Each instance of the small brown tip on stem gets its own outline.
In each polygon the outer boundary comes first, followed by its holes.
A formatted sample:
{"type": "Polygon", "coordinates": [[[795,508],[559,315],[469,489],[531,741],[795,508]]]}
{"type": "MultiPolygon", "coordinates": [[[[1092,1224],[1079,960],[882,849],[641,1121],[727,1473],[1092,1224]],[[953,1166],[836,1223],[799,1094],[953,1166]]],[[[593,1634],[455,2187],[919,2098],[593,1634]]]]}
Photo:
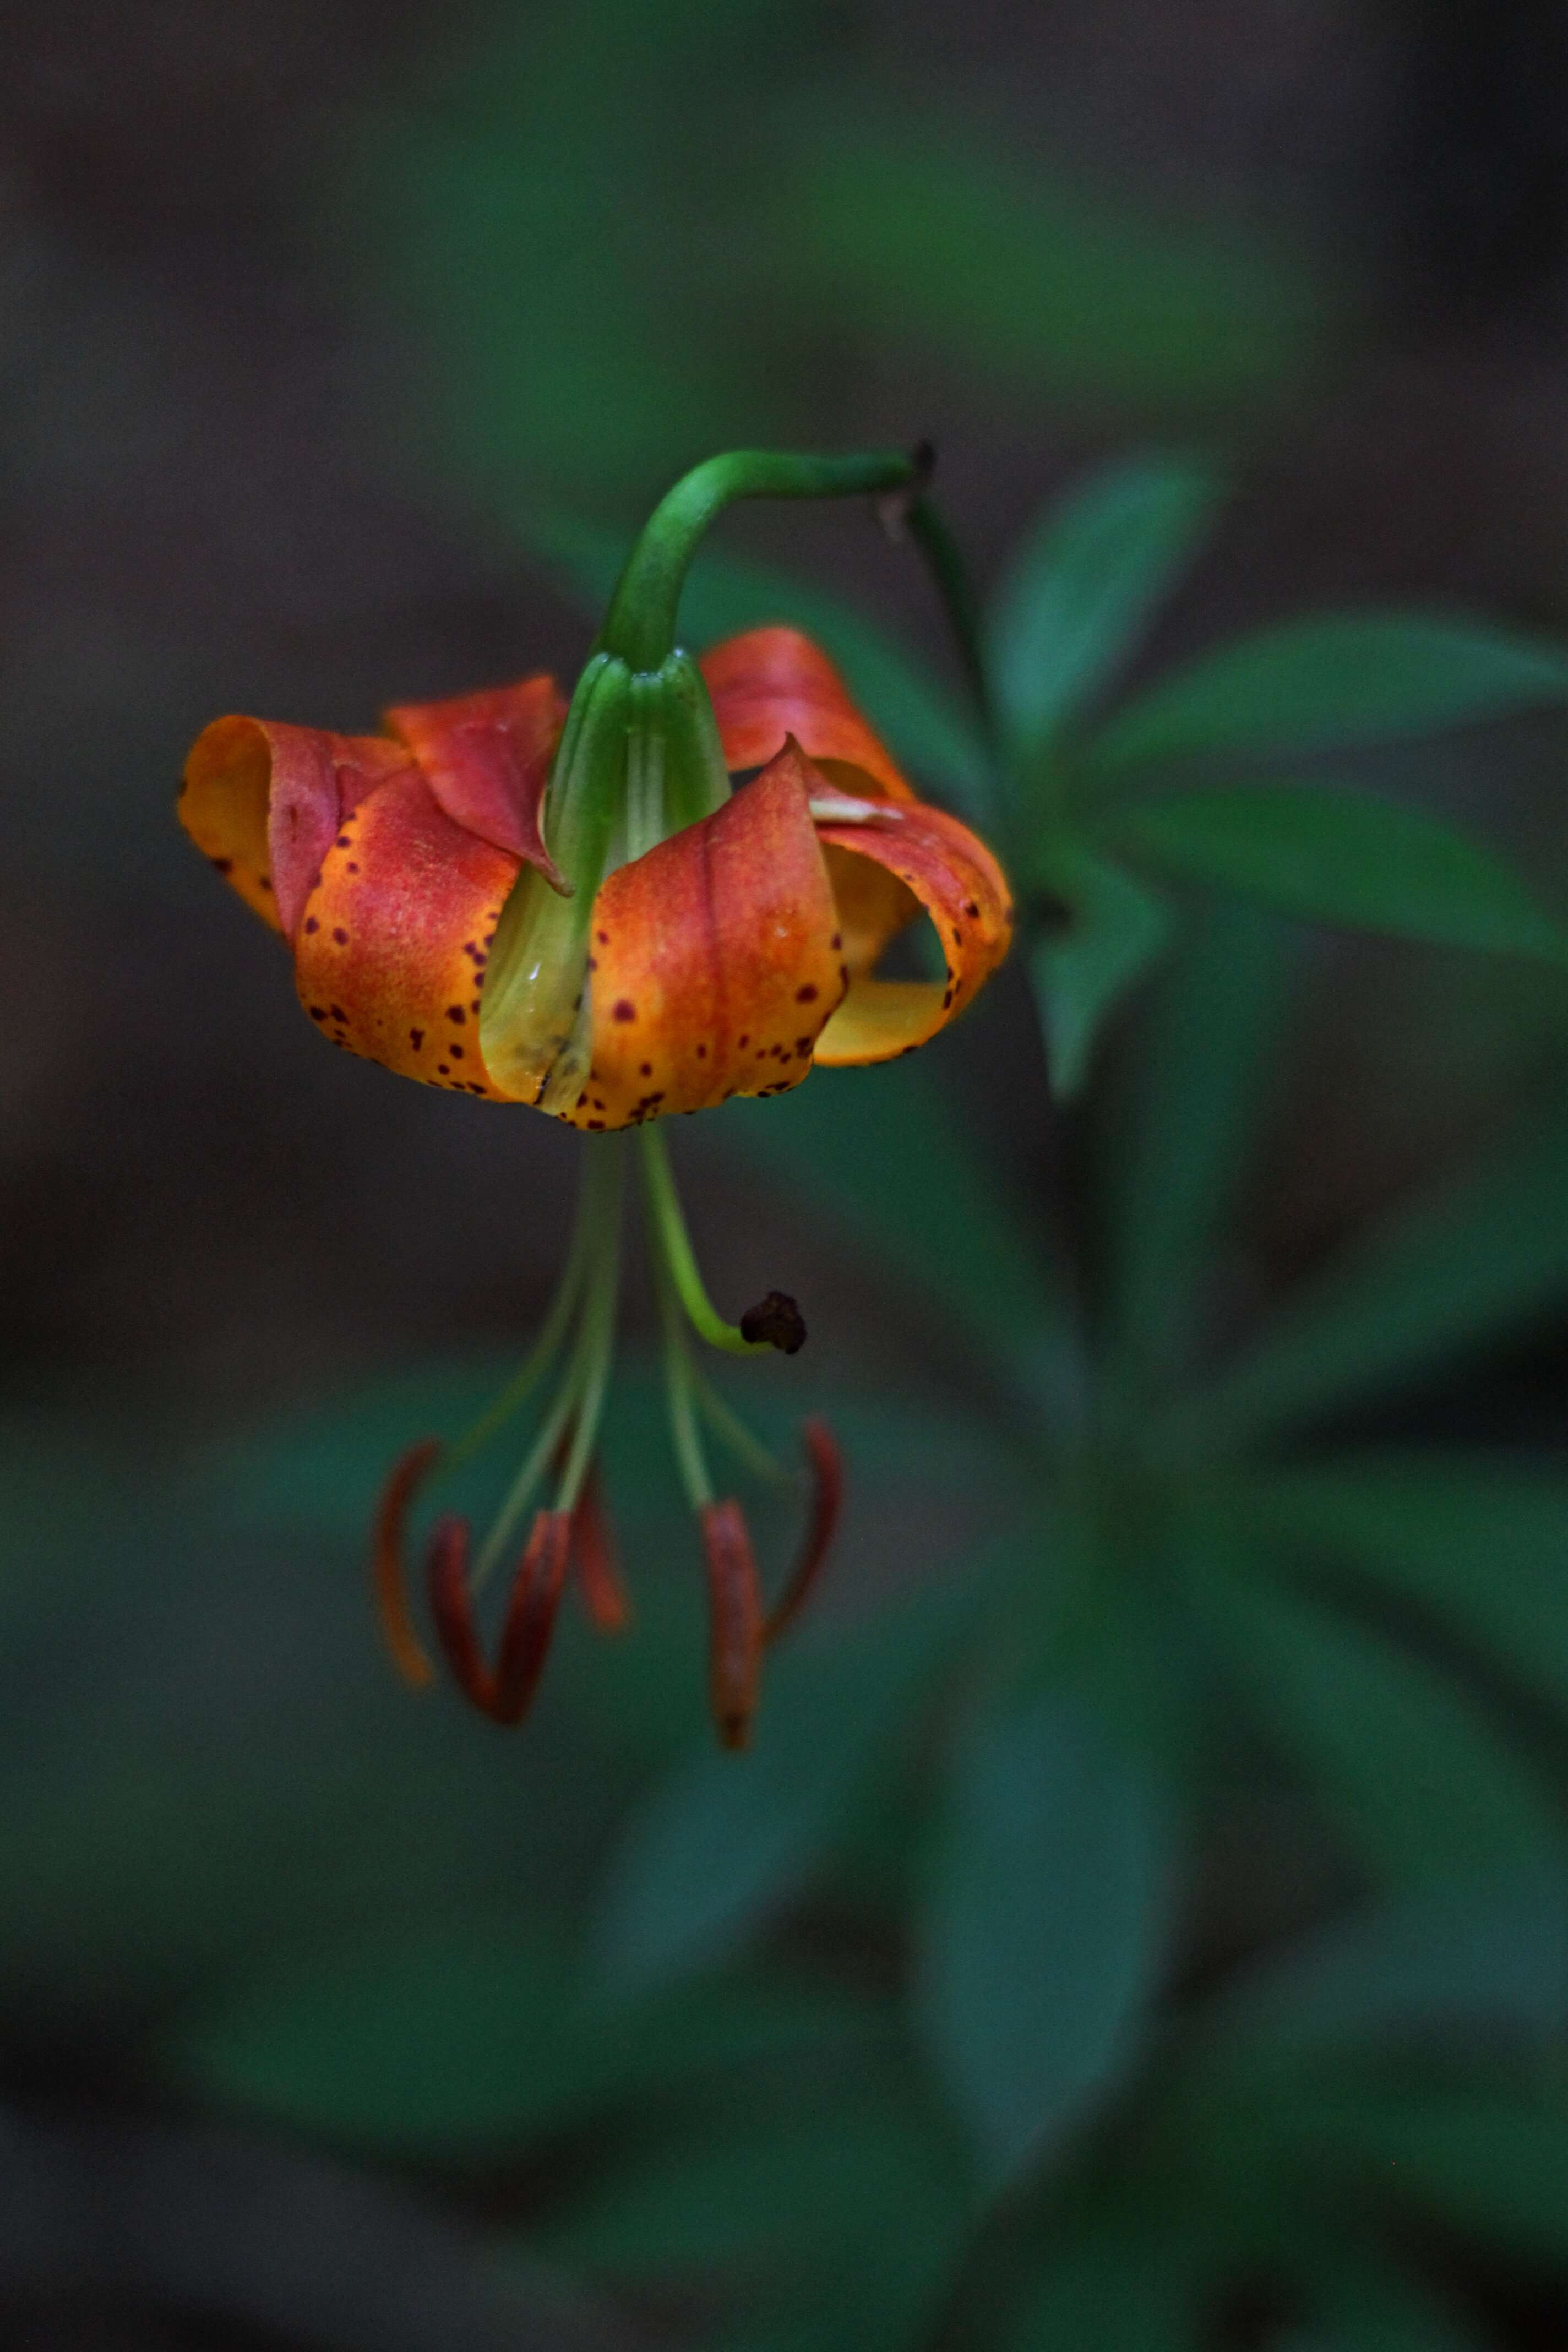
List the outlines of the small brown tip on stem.
{"type": "Polygon", "coordinates": [[[605,1504],[596,1464],[591,1467],[573,1518],[573,1548],[583,1600],[594,1627],[602,1633],[619,1633],[630,1624],[633,1610],[621,1573],[613,1526],[605,1504]]]}
{"type": "Polygon", "coordinates": [[[491,1712],[498,1722],[510,1726],[521,1721],[532,1699],[549,1649],[564,1581],[572,1544],[573,1515],[567,1511],[538,1511],[525,1552],[518,1569],[500,1640],[491,1712]]]}
{"type": "Polygon", "coordinates": [[[804,1423],[802,1432],[813,1480],[813,1495],[810,1518],[794,1571],[767,1615],[763,1631],[764,1645],[775,1641],[796,1616],[812,1591],[830,1548],[841,1512],[844,1486],[842,1455],[827,1423],[814,1415],[804,1423]]]}
{"type": "Polygon", "coordinates": [[[409,1448],[398,1458],[383,1486],[374,1520],[372,1570],[373,1591],[382,1633],[399,1674],[414,1688],[430,1684],[435,1670],[416,1631],[408,1604],[405,1553],[406,1524],[416,1491],[442,1451],[439,1440],[426,1440],[409,1448]]]}
{"type": "Polygon", "coordinates": [[[791,1356],[803,1347],[808,1334],[798,1303],[788,1295],[773,1289],[742,1315],[739,1326],[742,1338],[753,1345],[767,1344],[791,1356]]]}
{"type": "Polygon", "coordinates": [[[426,1557],[426,1577],[429,1603],[441,1647],[455,1681],[472,1704],[485,1714],[494,1714],[496,1684],[480,1649],[473,1618],[472,1599],[468,1579],[468,1530],[466,1521],[449,1515],[437,1522],[431,1534],[426,1557]]]}
{"type": "Polygon", "coordinates": [[[937,452],[933,441],[924,437],[910,447],[907,457],[915,470],[913,478],[899,488],[883,493],[875,500],[875,513],[884,533],[892,541],[901,541],[908,530],[911,509],[928,489],[936,467],[937,452]]]}
{"type": "Polygon", "coordinates": [[[759,1581],[745,1522],[738,1503],[728,1498],[705,1506],[699,1514],[705,1555],[710,1604],[709,1701],[721,1741],[727,1749],[738,1750],[747,1747],[757,1700],[763,1635],[762,1608],[759,1581]]]}

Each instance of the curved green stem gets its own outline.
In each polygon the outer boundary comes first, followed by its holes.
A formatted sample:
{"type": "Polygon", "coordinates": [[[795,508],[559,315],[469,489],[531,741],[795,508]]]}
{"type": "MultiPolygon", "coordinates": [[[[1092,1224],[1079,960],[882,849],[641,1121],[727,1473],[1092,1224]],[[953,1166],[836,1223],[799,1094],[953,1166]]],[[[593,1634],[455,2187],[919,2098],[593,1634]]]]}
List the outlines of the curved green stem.
{"type": "Polygon", "coordinates": [[[578,1302],[589,1256],[591,1185],[585,1181],[580,1191],[566,1260],[540,1335],[519,1370],[464,1435],[448,1450],[440,1466],[441,1475],[454,1472],[469,1462],[524,1403],[560,1349],[578,1302]]]}
{"type": "Polygon", "coordinates": [[[695,1410],[695,1379],[681,1303],[668,1258],[656,1249],[652,1257],[661,1327],[663,1363],[671,1442],[682,1484],[692,1511],[700,1512],[713,1501],[713,1488],[702,1446],[695,1410]]]}
{"type": "Polygon", "coordinates": [[[910,500],[904,520],[908,532],[921,554],[936,585],[973,698],[978,709],[988,744],[994,750],[994,710],[982,643],[978,602],[963,558],[943,516],[928,495],[922,492],[910,500]]]}
{"type": "Polygon", "coordinates": [[[708,1297],[687,1229],[664,1140],[656,1126],[648,1125],[637,1129],[653,1258],[667,1268],[679,1303],[695,1331],[709,1344],[728,1352],[749,1356],[771,1351],[767,1341],[752,1342],[720,1316],[708,1297]]]}
{"type": "MultiPolygon", "coordinates": [[[[582,1372],[569,1451],[555,1501],[556,1510],[574,1510],[591,1463],[608,1389],[614,1354],[615,1324],[619,1284],[620,1256],[617,1234],[612,1245],[604,1247],[593,1271],[582,1330],[582,1372]]],[[[614,1156],[617,1223],[620,1195],[621,1156],[617,1148],[614,1156]]]]}
{"type": "Polygon", "coordinates": [[[623,658],[635,670],[656,670],[675,646],[679,602],[688,570],[701,538],[726,506],[742,498],[824,498],[883,493],[907,488],[922,478],[920,459],[901,452],[875,452],[836,457],[743,449],[714,457],[689,472],[661,500],[637,540],[623,571],[597,642],[602,648],[623,658]]]}

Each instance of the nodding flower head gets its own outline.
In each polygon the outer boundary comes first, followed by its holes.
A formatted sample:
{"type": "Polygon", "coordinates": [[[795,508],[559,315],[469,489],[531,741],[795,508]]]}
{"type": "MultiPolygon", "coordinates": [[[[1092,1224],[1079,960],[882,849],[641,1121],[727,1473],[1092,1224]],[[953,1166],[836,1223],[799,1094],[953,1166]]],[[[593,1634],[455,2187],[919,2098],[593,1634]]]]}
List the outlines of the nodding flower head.
{"type": "Polygon", "coordinates": [[[795,1302],[774,1291],[731,1327],[703,1293],[657,1120],[797,1086],[813,1068],[882,1062],[924,1043],[963,1010],[1008,950],[1013,909],[997,860],[969,828],[918,798],[819,647],[790,626],[755,628],[693,659],[673,641],[679,585],[700,534],[731,497],[898,491],[921,478],[919,458],[811,459],[744,452],[699,467],[664,499],[632,552],[596,645],[569,701],[547,675],[389,711],[384,733],[354,736],[242,716],[214,720],[190,751],[179,814],[195,845],[290,950],[301,1004],[323,1035],[398,1074],[482,1100],[528,1105],[594,1137],[575,1235],[540,1347],[498,1406],[459,1448],[416,1447],[392,1472],[377,1522],[376,1574],[384,1624],[396,1661],[416,1682],[432,1672],[403,1591],[404,1528],[417,1490],[497,1431],[561,1357],[560,1385],[489,1536],[471,1561],[463,1523],[443,1519],[428,1539],[429,1604],[441,1652],[463,1693],[497,1721],[517,1721],[531,1697],[563,1587],[573,1572],[595,1623],[617,1626],[628,1614],[593,1466],[613,1347],[624,1156],[613,1139],[635,1128],[661,1307],[674,1450],[702,1534],[713,1625],[710,1691],[721,1738],[736,1746],[747,1736],[762,1650],[793,1613],[827,1549],[840,1487],[837,1452],[821,1423],[806,1424],[813,1498],[800,1570],[772,1609],[763,1604],[740,1505],[712,1492],[701,1426],[764,1475],[779,1475],[691,1360],[691,1334],[733,1353],[795,1352],[805,1333],[795,1302]],[[523,1540],[492,1665],[475,1629],[472,1595],[516,1545],[529,1505],[549,1474],[557,1490],[523,1540]],[[924,914],[941,948],[942,978],[885,977],[877,969],[891,940],[924,914]]]}

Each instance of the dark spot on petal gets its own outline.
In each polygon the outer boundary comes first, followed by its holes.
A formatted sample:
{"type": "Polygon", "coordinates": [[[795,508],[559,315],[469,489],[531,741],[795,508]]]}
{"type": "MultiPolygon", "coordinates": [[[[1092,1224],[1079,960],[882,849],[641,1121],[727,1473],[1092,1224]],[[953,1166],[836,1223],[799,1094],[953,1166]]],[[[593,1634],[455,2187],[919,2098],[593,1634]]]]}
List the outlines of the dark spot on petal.
{"type": "Polygon", "coordinates": [[[955,944],[962,947],[963,943],[963,933],[960,927],[954,926],[952,929],[952,937],[955,944]]]}
{"type": "Polygon", "coordinates": [[[963,912],[972,919],[979,919],[980,911],[978,904],[972,899],[964,903],[963,912]]]}
{"type": "Polygon", "coordinates": [[[796,1002],[805,1004],[815,1002],[818,993],[816,984],[807,982],[800,986],[796,992],[796,1002]]]}
{"type": "Polygon", "coordinates": [[[336,845],[341,848],[346,848],[352,845],[352,837],[351,834],[343,833],[337,837],[336,845]]]}
{"type": "Polygon", "coordinates": [[[830,941],[830,947],[833,951],[837,951],[841,950],[843,943],[841,932],[834,932],[830,941]]]}
{"type": "Polygon", "coordinates": [[[307,918],[303,926],[304,931],[308,934],[314,934],[320,927],[318,919],[312,916],[307,918]]]}
{"type": "Polygon", "coordinates": [[[586,1122],[587,1129],[591,1131],[604,1131],[605,1127],[605,1121],[602,1119],[591,1119],[586,1122]]]}
{"type": "Polygon", "coordinates": [[[465,1050],[462,1045],[455,1044],[449,1046],[448,1051],[454,1060],[464,1058],[465,1050]]]}
{"type": "Polygon", "coordinates": [[[813,1040],[810,1036],[796,1038],[795,1051],[799,1057],[804,1058],[808,1056],[812,1049],[813,1040]]]}
{"type": "Polygon", "coordinates": [[[360,870],[358,861],[347,861],[346,871],[352,874],[357,874],[360,870]]]}
{"type": "Polygon", "coordinates": [[[610,936],[605,929],[597,929],[596,936],[599,944],[609,944],[610,936]]]}
{"type": "Polygon", "coordinates": [[[234,862],[232,858],[227,856],[213,856],[210,861],[215,869],[221,875],[226,876],[232,871],[234,862]]]}
{"type": "Polygon", "coordinates": [[[272,883],[269,875],[263,874],[258,877],[259,888],[269,893],[272,891],[272,883]]]}
{"type": "Polygon", "coordinates": [[[344,929],[338,927],[333,929],[332,938],[335,943],[341,946],[348,944],[349,935],[344,929]]]}
{"type": "Polygon", "coordinates": [[[707,1047],[705,1044],[700,1042],[695,1047],[696,1058],[705,1058],[707,1054],[707,1047]]]}
{"type": "Polygon", "coordinates": [[[446,1064],[441,1064],[437,1066],[438,1072],[443,1076],[450,1076],[449,1065],[446,1064]]]}
{"type": "Polygon", "coordinates": [[[591,955],[587,958],[586,968],[590,973],[597,970],[597,959],[591,955]]]}
{"type": "Polygon", "coordinates": [[[738,1047],[742,1049],[749,1045],[749,1033],[742,1033],[739,1036],[737,1042],[738,1047]]]}
{"type": "Polygon", "coordinates": [[[315,1021],[323,1022],[328,1018],[327,1009],[320,1006],[310,1006],[308,1010],[310,1018],[315,1021]]]}
{"type": "Polygon", "coordinates": [[[462,1004],[447,1006],[446,1015],[449,1021],[458,1025],[465,1025],[467,1018],[466,1012],[462,1004]]]}
{"type": "Polygon", "coordinates": [[[652,1076],[652,1064],[645,1061],[639,1066],[639,1074],[645,1076],[652,1076]]]}
{"type": "Polygon", "coordinates": [[[636,1019],[636,1007],[631,1000],[625,998],[617,999],[612,1009],[612,1018],[618,1023],[630,1023],[636,1019]]]}
{"type": "Polygon", "coordinates": [[[346,1013],[334,1003],[331,1007],[331,1018],[340,1023],[346,1023],[348,1018],[346,1013]]]}
{"type": "Polygon", "coordinates": [[[410,1042],[415,1051],[418,1051],[422,1049],[425,1035],[425,1032],[418,1028],[411,1028],[409,1032],[410,1042]]]}

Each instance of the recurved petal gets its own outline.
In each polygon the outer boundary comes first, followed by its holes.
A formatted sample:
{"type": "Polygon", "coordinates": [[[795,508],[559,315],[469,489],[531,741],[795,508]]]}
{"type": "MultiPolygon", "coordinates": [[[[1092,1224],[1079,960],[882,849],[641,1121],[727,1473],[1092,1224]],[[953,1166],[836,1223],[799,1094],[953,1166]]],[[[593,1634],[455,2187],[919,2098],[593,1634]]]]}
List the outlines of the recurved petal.
{"type": "Polygon", "coordinates": [[[516,858],[532,863],[559,888],[564,886],[544,846],[540,822],[541,804],[567,709],[552,677],[542,674],[520,682],[431,703],[397,707],[386,712],[386,721],[418,762],[441,809],[455,824],[516,858]]]}
{"type": "Polygon", "coordinates": [[[356,737],[232,714],[211,723],[197,739],[187,760],[179,803],[180,820],[196,845],[246,901],[269,926],[292,938],[321,862],[339,828],[341,815],[409,762],[406,752],[381,737],[356,737]]]}
{"type": "Polygon", "coordinates": [[[870,864],[906,887],[929,916],[942,945],[946,969],[943,982],[879,980],[864,970],[853,975],[847,995],[818,1038],[814,1059],[827,1067],[884,1061],[922,1044],[962,1011],[1005,957],[1010,943],[1013,909],[1003,871],[986,846],[958,820],[923,803],[889,804],[861,824],[824,824],[817,828],[833,874],[842,872],[841,858],[870,864]]]}
{"type": "Polygon", "coordinates": [[[480,1050],[479,1016],[492,933],[520,862],[453,822],[440,808],[420,772],[406,768],[384,782],[342,822],[305,908],[296,941],[296,980],[305,1010],[332,1041],[406,1076],[496,1100],[513,1098],[491,1080],[480,1050]]]}
{"type": "Polygon", "coordinates": [[[854,793],[873,790],[879,797],[905,800],[914,796],[891,757],[855,706],[843,679],[828,656],[803,633],[782,625],[755,629],[721,642],[701,656],[700,666],[712,698],[727,766],[732,772],[771,762],[790,736],[830,779],[854,793]]]}
{"type": "Polygon", "coordinates": [[[679,832],[606,878],[595,903],[590,962],[592,1056],[590,1075],[569,1118],[584,1129],[616,1129],[656,1116],[711,1107],[731,1097],[784,1091],[806,1075],[819,1034],[847,984],[831,888],[809,812],[809,770],[792,746],[710,818],[679,832]]]}

